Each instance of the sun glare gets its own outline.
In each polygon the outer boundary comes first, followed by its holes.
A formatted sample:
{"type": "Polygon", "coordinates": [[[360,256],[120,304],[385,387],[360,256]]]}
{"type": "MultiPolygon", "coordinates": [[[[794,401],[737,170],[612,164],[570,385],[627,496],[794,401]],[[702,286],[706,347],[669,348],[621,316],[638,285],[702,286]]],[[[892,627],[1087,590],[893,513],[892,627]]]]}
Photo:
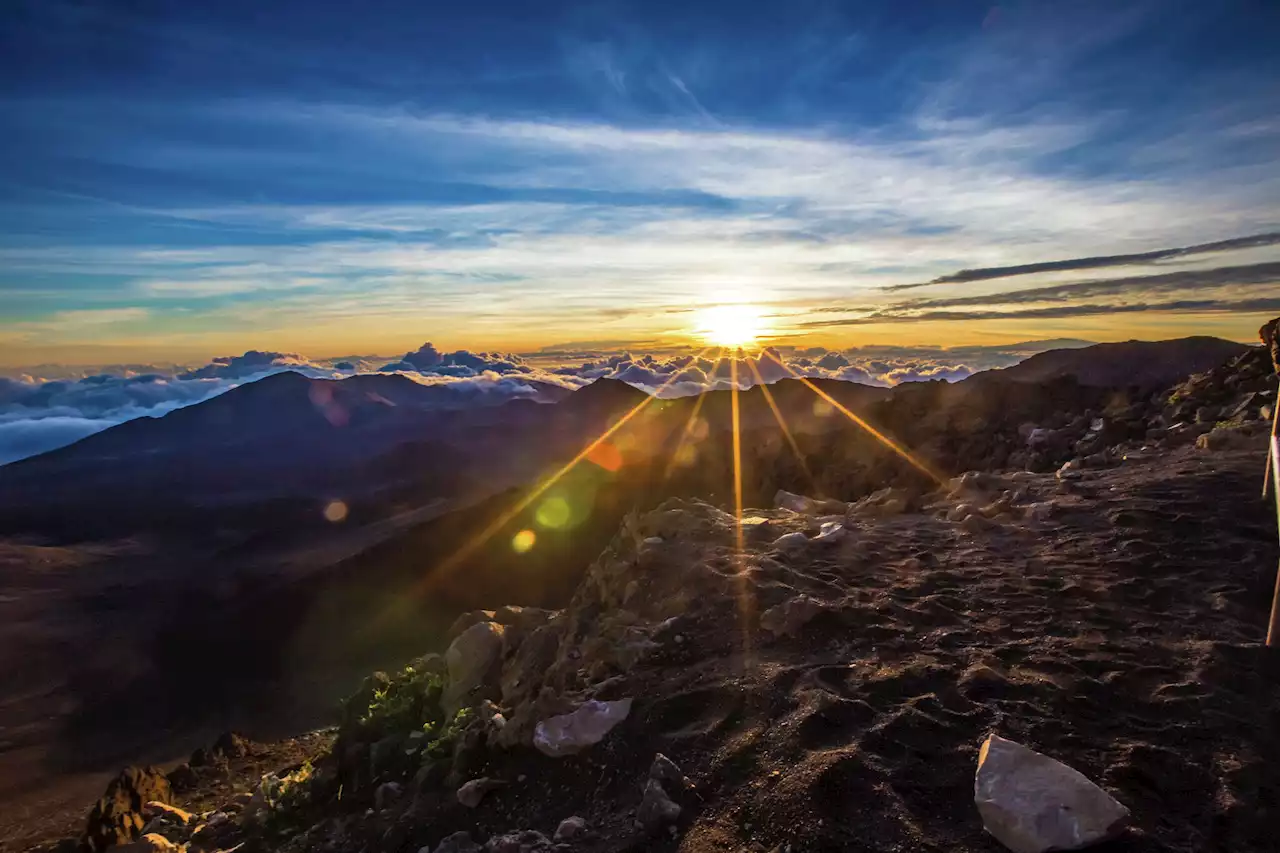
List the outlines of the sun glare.
{"type": "Polygon", "coordinates": [[[759,307],[749,304],[729,304],[715,306],[698,312],[694,333],[708,343],[718,346],[735,348],[753,345],[768,331],[765,325],[763,312],[759,307]]]}

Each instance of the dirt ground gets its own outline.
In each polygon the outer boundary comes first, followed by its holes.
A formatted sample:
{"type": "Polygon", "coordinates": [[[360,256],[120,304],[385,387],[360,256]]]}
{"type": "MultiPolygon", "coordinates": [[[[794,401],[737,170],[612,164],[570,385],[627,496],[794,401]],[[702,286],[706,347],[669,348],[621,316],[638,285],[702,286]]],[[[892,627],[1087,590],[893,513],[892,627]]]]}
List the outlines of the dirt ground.
{"type": "MultiPolygon", "coordinates": [[[[1274,515],[1259,499],[1261,446],[1256,451],[1206,454],[1190,448],[1096,473],[1064,487],[1050,474],[1018,480],[1027,501],[1053,503],[1049,519],[1004,522],[973,534],[931,512],[865,522],[838,544],[781,555],[765,543],[805,521],[766,510],[772,530],[762,538],[750,534],[742,572],[734,568],[732,523],[710,506],[682,503],[641,520],[635,536],[664,536],[661,552],[648,558],[654,585],[697,590],[682,613],[652,636],[659,647],[635,668],[596,692],[602,698],[636,697],[632,715],[607,741],[578,757],[551,761],[528,751],[497,754],[479,773],[516,782],[472,812],[447,802],[417,818],[409,851],[459,829],[484,836],[529,826],[548,834],[569,814],[585,817],[596,833],[576,849],[595,851],[930,851],[961,853],[1003,849],[984,832],[971,796],[980,741],[992,730],[1056,757],[1103,785],[1133,811],[1133,830],[1103,849],[1113,852],[1274,851],[1280,799],[1280,655],[1262,646],[1277,557],[1274,515]],[[648,838],[632,826],[646,769],[656,751],[671,756],[699,787],[674,838],[648,838]],[[758,614],[801,593],[826,606],[794,636],[775,637],[759,629],[758,614]]],[[[625,574],[639,559],[624,546],[602,560],[625,574]]],[[[573,607],[591,610],[582,589],[573,607]]]]}
{"type": "MultiPolygon", "coordinates": [[[[1109,790],[1134,813],[1131,832],[1100,850],[1129,853],[1274,850],[1280,800],[1280,656],[1262,646],[1277,557],[1274,513],[1259,498],[1262,446],[1250,450],[1208,454],[1188,448],[1097,472],[1065,486],[1049,474],[1013,480],[1025,503],[1051,504],[1048,518],[1008,520],[971,532],[931,511],[858,522],[839,543],[782,554],[767,544],[782,533],[814,526],[800,515],[747,511],[769,521],[748,534],[745,557],[735,557],[732,518],[706,505],[683,501],[641,519],[635,537],[663,536],[662,550],[648,559],[654,587],[689,591],[682,611],[650,635],[656,647],[640,663],[591,693],[602,698],[635,697],[632,715],[601,744],[577,757],[553,760],[526,749],[493,753],[477,771],[512,783],[471,811],[443,797],[404,817],[413,823],[397,849],[414,851],[459,829],[488,836],[526,827],[550,834],[567,815],[582,815],[593,831],[575,848],[585,851],[681,850],[690,853],[763,850],[991,853],[1002,848],[984,832],[972,800],[972,779],[980,741],[993,730],[1069,763],[1109,790]],[[673,836],[647,837],[633,826],[643,779],[655,752],[669,755],[698,786],[673,836]],[[821,612],[791,636],[776,636],[759,628],[759,614],[804,594],[822,603],[821,612]]],[[[1,836],[52,828],[53,817],[10,805],[17,788],[8,785],[1,836]]],[[[639,573],[637,557],[617,541],[600,563],[639,573]]],[[[585,614],[595,593],[583,586],[572,606],[585,614]]],[[[89,789],[84,779],[65,778],[62,793],[89,789]]]]}

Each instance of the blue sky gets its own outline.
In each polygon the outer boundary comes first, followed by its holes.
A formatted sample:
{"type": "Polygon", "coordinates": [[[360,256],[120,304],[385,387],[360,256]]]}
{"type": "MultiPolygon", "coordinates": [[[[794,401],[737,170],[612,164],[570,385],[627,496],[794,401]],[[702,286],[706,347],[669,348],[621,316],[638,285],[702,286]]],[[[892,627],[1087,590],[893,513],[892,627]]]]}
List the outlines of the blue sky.
{"type": "Polygon", "coordinates": [[[655,347],[695,336],[699,311],[724,301],[755,304],[780,341],[829,345],[1004,341],[1064,335],[1100,339],[1206,332],[1244,338],[1280,306],[1276,242],[1167,259],[888,291],[967,269],[1146,251],[1280,231],[1280,7],[1273,3],[663,3],[125,3],[41,1],[6,4],[0,24],[0,108],[0,364],[199,358],[257,347],[321,354],[408,351],[429,338],[451,347],[533,350],[575,340],[655,347]]]}

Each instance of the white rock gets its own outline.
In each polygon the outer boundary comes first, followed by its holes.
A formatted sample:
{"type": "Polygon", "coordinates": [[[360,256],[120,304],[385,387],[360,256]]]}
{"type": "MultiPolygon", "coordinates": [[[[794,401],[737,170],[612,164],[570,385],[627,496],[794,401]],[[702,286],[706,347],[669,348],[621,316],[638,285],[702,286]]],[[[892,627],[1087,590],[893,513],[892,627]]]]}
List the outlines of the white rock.
{"type": "Polygon", "coordinates": [[[846,530],[842,522],[838,521],[830,521],[822,524],[821,525],[819,534],[814,537],[813,541],[818,542],[834,542],[844,537],[846,530]]]}
{"type": "Polygon", "coordinates": [[[627,718],[631,710],[632,698],[609,702],[591,699],[569,714],[552,717],[537,723],[534,734],[534,745],[542,753],[551,757],[561,757],[574,754],[599,742],[617,725],[627,718]]]}
{"type": "Polygon", "coordinates": [[[1129,810],[1076,770],[1031,749],[993,734],[983,743],[975,776],[975,802],[987,831],[1015,853],[1042,853],[1080,849],[1113,837],[1123,829],[1129,816],[1129,810]]]}

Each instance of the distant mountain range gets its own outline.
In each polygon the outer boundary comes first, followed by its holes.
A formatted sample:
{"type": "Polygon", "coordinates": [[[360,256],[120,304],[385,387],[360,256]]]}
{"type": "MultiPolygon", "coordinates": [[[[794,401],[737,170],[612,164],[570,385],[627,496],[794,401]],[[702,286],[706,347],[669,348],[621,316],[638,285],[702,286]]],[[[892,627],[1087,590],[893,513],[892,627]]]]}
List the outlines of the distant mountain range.
{"type": "MultiPolygon", "coordinates": [[[[732,396],[724,390],[690,398],[648,401],[648,394],[622,382],[602,379],[575,392],[536,382],[533,396],[488,406],[489,399],[463,400],[447,385],[425,385],[395,374],[359,375],[340,380],[312,379],[292,371],[275,374],[158,418],[137,418],[66,447],[0,468],[0,502],[9,532],[31,526],[68,532],[84,524],[99,532],[113,527],[184,522],[268,504],[313,520],[317,503],[337,498],[367,509],[372,517],[439,498],[465,503],[526,483],[575,453],[630,410],[646,402],[648,411],[632,425],[630,456],[644,460],[670,451],[695,414],[713,431],[729,428],[732,396]]],[[[1247,347],[1217,338],[1195,337],[1168,341],[1107,344],[1042,352],[1013,367],[976,374],[954,386],[953,397],[993,383],[1040,383],[1069,377],[1086,387],[1138,387],[1145,393],[1219,364],[1247,347]]],[[[831,429],[830,407],[797,379],[741,393],[741,427],[746,431],[773,425],[775,405],[793,432],[812,433],[831,429]]],[[[910,384],[888,389],[832,380],[809,380],[842,405],[861,411],[913,392],[910,384]]]]}

